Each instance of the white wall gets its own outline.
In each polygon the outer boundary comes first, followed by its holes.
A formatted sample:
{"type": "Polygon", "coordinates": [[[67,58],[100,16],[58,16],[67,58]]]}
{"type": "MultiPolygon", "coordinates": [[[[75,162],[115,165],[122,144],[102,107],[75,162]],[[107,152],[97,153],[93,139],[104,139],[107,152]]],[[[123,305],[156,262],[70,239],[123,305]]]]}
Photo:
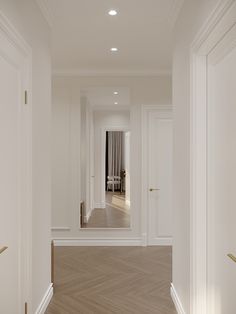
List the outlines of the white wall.
{"type": "Polygon", "coordinates": [[[50,283],[50,239],[51,205],[51,177],[50,152],[51,148],[50,137],[51,79],[50,40],[50,30],[48,25],[44,19],[35,1],[29,0],[0,0],[0,10],[10,21],[24,38],[32,49],[33,62],[32,66],[33,94],[33,106],[32,110],[33,118],[33,136],[32,140],[33,146],[33,209],[33,237],[32,241],[33,249],[33,284],[32,288],[33,302],[33,313],[38,306],[50,283]]]}
{"type": "Polygon", "coordinates": [[[80,92],[71,88],[59,88],[56,93],[53,88],[52,113],[52,227],[70,227],[73,220],[73,214],[78,214],[80,199],[80,195],[78,189],[80,186],[80,151],[79,147],[80,143],[80,134],[81,130],[80,125],[80,92]]]}
{"type": "Polygon", "coordinates": [[[119,127],[123,127],[126,129],[130,128],[130,111],[105,111],[101,110],[99,111],[94,111],[93,119],[94,123],[94,166],[95,183],[94,190],[94,202],[95,208],[99,207],[103,205],[105,206],[105,194],[104,192],[105,188],[105,184],[104,180],[105,176],[103,172],[104,168],[100,165],[105,165],[104,160],[105,153],[101,151],[105,149],[103,139],[104,141],[104,129],[119,127]]]}
{"type": "MultiPolygon", "coordinates": [[[[142,164],[141,157],[141,105],[144,104],[171,104],[171,98],[172,88],[170,76],[152,77],[59,77],[55,76],[53,79],[53,110],[61,110],[61,105],[57,106],[61,100],[67,107],[72,90],[79,90],[89,86],[95,87],[100,86],[114,87],[119,86],[125,86],[131,89],[131,109],[130,114],[131,138],[131,176],[134,183],[131,187],[131,200],[132,206],[131,210],[132,220],[132,230],[109,230],[103,231],[79,230],[79,204],[73,200],[73,207],[71,204],[72,198],[63,201],[66,205],[62,208],[58,206],[58,208],[55,207],[55,200],[53,200],[53,206],[52,227],[70,227],[69,231],[61,230],[53,230],[52,234],[53,238],[63,239],[70,238],[82,239],[107,238],[107,237],[117,239],[121,238],[132,239],[141,238],[141,168],[142,164]],[[62,92],[68,96],[64,100],[60,99],[62,92]]],[[[57,181],[62,183],[60,184],[65,184],[66,176],[60,175],[59,179],[57,174],[57,181]]],[[[53,161],[57,156],[57,151],[53,151],[53,161]]],[[[75,190],[78,195],[80,188],[79,183],[75,190]]],[[[54,138],[53,141],[58,141],[58,138],[54,138]]],[[[53,134],[57,137],[57,131],[53,134]]],[[[53,178],[54,185],[56,180],[53,178]]],[[[54,193],[53,198],[57,197],[54,193]]],[[[74,120],[78,119],[74,116],[74,120]]],[[[79,119],[75,123],[79,123],[79,119]]]]}
{"type": "Polygon", "coordinates": [[[173,258],[173,282],[184,308],[186,313],[190,313],[190,87],[190,46],[196,35],[218,1],[214,0],[190,0],[185,2],[175,28],[174,52],[173,57],[173,95],[174,117],[174,186],[173,190],[174,194],[174,235],[173,258]]]}

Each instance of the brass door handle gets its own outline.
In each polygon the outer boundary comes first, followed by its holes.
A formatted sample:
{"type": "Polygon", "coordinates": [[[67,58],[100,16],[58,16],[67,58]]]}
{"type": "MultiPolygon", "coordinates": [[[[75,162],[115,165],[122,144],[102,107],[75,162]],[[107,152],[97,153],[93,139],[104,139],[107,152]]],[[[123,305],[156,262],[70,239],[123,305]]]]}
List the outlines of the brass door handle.
{"type": "Polygon", "coordinates": [[[8,247],[2,247],[0,250],[0,254],[4,252],[8,247]]]}
{"type": "Polygon", "coordinates": [[[228,254],[227,256],[233,261],[236,263],[236,257],[232,254],[228,254]]]}
{"type": "Polygon", "coordinates": [[[149,191],[152,192],[153,191],[157,191],[161,189],[150,188],[149,191]]]}

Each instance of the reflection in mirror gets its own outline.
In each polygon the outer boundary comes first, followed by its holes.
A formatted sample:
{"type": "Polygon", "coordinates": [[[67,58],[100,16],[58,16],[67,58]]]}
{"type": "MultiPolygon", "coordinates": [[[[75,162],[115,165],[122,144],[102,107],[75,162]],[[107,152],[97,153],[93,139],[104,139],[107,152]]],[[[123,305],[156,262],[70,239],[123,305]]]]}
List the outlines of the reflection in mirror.
{"type": "Polygon", "coordinates": [[[102,110],[91,107],[86,98],[81,101],[81,204],[80,208],[81,216],[80,222],[83,229],[94,228],[130,228],[130,140],[131,136],[130,127],[130,113],[129,108],[115,109],[110,110],[106,108],[102,110]]]}
{"type": "Polygon", "coordinates": [[[85,226],[87,228],[96,228],[100,227],[113,228],[128,228],[130,225],[130,185],[129,162],[129,152],[130,132],[118,131],[106,131],[105,136],[105,183],[104,187],[105,197],[105,206],[100,206],[103,208],[95,208],[92,213],[88,222],[85,226]]]}

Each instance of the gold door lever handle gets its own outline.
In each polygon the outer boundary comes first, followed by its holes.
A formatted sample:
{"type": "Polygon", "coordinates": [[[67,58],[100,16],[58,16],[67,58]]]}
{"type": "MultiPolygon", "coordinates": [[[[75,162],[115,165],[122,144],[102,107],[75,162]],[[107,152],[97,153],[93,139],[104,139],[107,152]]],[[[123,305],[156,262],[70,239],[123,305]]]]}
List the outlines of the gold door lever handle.
{"type": "Polygon", "coordinates": [[[228,254],[227,256],[233,261],[236,263],[236,257],[232,254],[228,254]]]}
{"type": "Polygon", "coordinates": [[[150,188],[149,191],[152,192],[153,191],[157,191],[161,189],[150,188]]]}
{"type": "Polygon", "coordinates": [[[0,254],[4,252],[8,247],[2,247],[0,250],[0,254]]]}

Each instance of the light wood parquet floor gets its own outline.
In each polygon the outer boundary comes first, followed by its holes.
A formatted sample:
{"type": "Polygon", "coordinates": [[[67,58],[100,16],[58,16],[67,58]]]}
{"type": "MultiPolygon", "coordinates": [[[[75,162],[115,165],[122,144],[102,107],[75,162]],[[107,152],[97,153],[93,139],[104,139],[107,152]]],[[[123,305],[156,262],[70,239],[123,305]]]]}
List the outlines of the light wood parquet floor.
{"type": "Polygon", "coordinates": [[[129,206],[125,202],[125,195],[118,192],[106,192],[106,208],[95,208],[92,213],[92,214],[87,224],[84,224],[83,228],[130,228],[130,210],[129,206]]]}
{"type": "Polygon", "coordinates": [[[149,314],[177,314],[170,296],[171,270],[171,247],[55,247],[55,272],[54,295],[46,313],[47,314],[149,314]]]}

